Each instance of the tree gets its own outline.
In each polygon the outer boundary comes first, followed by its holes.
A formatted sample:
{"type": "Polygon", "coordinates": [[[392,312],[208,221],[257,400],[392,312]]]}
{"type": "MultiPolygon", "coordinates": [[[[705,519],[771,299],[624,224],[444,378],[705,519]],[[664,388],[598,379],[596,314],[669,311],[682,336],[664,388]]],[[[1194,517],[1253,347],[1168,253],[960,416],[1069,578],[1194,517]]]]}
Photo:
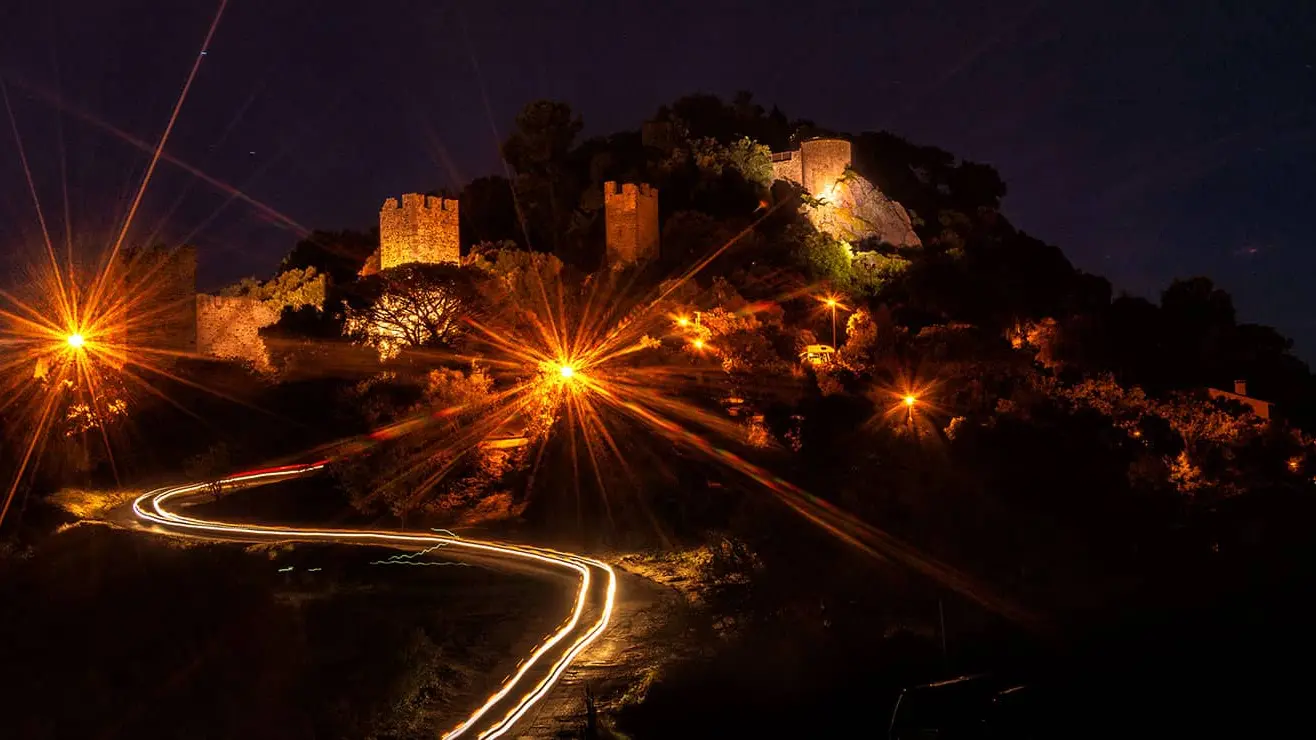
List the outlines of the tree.
{"type": "Polygon", "coordinates": [[[448,265],[410,264],[384,271],[363,281],[345,310],[344,334],[356,341],[376,349],[383,360],[395,357],[405,348],[451,346],[466,330],[464,319],[480,314],[483,308],[473,271],[448,265]]]}
{"type": "Polygon", "coordinates": [[[568,165],[573,144],[584,124],[566,103],[541,100],[527,105],[517,116],[515,129],[504,144],[502,150],[504,158],[517,174],[516,187],[521,199],[522,214],[533,228],[532,235],[546,238],[556,251],[560,251],[561,243],[580,189],[572,177],[568,165]]]}
{"type": "Polygon", "coordinates": [[[774,179],[771,158],[771,151],[765,146],[748,137],[741,137],[725,145],[712,138],[702,138],[691,141],[691,150],[695,164],[703,171],[715,177],[720,177],[727,168],[737,172],[746,180],[766,189],[771,185],[774,179]]]}
{"type": "Polygon", "coordinates": [[[528,317],[540,315],[545,311],[560,305],[564,297],[566,267],[560,259],[550,254],[520,250],[504,246],[479,248],[475,251],[476,257],[472,266],[489,278],[480,283],[486,303],[497,308],[515,324],[528,317]]]}
{"type": "Polygon", "coordinates": [[[323,275],[318,274],[315,267],[309,266],[303,269],[287,269],[268,281],[261,282],[249,277],[221,290],[220,296],[251,298],[271,304],[281,311],[285,308],[299,309],[305,306],[313,307],[317,310],[322,309],[326,301],[326,282],[323,275]]]}
{"type": "Polygon", "coordinates": [[[803,234],[796,257],[810,281],[827,283],[837,290],[844,290],[848,288],[851,280],[851,268],[852,253],[849,245],[826,234],[817,231],[803,234]]]}
{"type": "Polygon", "coordinates": [[[377,231],[372,229],[369,233],[349,230],[337,231],[314,231],[306,238],[298,242],[280,264],[280,272],[310,268],[329,276],[332,281],[339,284],[346,284],[354,280],[368,258],[379,246],[379,237],[377,231]]]}
{"type": "Polygon", "coordinates": [[[460,223],[461,239],[463,243],[474,244],[486,242],[511,241],[525,247],[525,238],[521,226],[512,185],[506,178],[495,176],[475,178],[463,188],[460,195],[461,213],[460,223]]]}

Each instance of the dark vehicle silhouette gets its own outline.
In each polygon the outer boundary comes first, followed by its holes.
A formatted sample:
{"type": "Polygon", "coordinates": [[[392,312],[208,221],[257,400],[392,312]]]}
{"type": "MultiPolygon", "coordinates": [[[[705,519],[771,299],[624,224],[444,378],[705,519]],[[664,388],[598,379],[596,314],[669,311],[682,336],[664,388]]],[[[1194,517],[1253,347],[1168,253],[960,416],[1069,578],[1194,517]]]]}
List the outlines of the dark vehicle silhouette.
{"type": "Polygon", "coordinates": [[[888,740],[1011,738],[1039,737],[1034,728],[1036,717],[1032,705],[1035,692],[1024,685],[985,674],[963,676],[903,689],[894,707],[888,733],[888,740]]]}

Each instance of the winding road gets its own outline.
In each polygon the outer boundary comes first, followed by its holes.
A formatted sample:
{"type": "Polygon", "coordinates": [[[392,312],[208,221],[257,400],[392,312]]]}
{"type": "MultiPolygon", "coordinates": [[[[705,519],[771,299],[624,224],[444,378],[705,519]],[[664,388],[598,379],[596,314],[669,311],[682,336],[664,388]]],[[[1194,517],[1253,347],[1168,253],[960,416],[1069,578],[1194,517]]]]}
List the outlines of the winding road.
{"type": "Polygon", "coordinates": [[[401,533],[359,529],[319,529],[220,521],[196,518],[180,513],[190,496],[214,493],[216,484],[228,489],[263,485],[311,474],[325,467],[323,462],[244,472],[216,482],[196,483],[158,489],[138,497],[131,506],[136,519],[172,533],[239,542],[302,540],[354,545],[380,545],[415,551],[443,546],[445,557],[551,570],[573,576],[577,585],[574,607],[561,624],[518,664],[516,671],[506,678],[498,690],[443,737],[497,738],[508,734],[549,691],[576,658],[608,628],[616,600],[617,574],[604,562],[575,554],[495,542],[464,539],[451,534],[401,533]]]}

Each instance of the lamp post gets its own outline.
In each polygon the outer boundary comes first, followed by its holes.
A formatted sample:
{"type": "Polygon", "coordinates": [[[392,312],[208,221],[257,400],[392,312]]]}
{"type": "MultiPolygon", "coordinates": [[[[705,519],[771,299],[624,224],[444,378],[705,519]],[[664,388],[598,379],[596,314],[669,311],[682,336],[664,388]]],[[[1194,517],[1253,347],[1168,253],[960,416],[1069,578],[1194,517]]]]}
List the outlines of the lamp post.
{"type": "Polygon", "coordinates": [[[831,313],[832,345],[833,349],[835,349],[837,341],[836,330],[836,310],[838,303],[835,298],[829,297],[824,301],[831,313]]]}
{"type": "Polygon", "coordinates": [[[913,394],[904,395],[903,402],[907,410],[907,422],[912,423],[913,410],[916,403],[917,403],[917,399],[913,394]]]}

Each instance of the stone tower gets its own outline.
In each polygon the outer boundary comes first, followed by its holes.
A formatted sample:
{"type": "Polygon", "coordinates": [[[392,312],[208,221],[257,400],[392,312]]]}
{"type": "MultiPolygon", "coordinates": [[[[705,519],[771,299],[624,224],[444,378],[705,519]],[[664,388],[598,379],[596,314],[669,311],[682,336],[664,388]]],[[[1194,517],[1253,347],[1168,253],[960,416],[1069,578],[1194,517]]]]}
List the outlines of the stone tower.
{"type": "Polygon", "coordinates": [[[852,162],[852,149],[850,141],[834,138],[815,138],[801,142],[798,150],[772,154],[774,178],[794,182],[801,185],[815,197],[826,197],[835,184],[843,175],[852,162]]]}
{"type": "Polygon", "coordinates": [[[401,204],[394,198],[387,199],[380,210],[380,248],[379,269],[387,269],[411,263],[447,263],[458,264],[460,260],[459,221],[459,201],[453,199],[410,193],[402,195],[401,204]]]}
{"type": "Polygon", "coordinates": [[[646,184],[625,183],[620,185],[614,181],[606,181],[604,185],[604,194],[606,237],[606,265],[613,267],[654,259],[659,256],[658,200],[658,189],[646,184]]]}
{"type": "Polygon", "coordinates": [[[801,183],[810,193],[820,197],[825,196],[850,166],[852,161],[852,151],[851,144],[848,140],[829,138],[817,138],[800,142],[800,153],[802,160],[802,178],[801,183]]]}

